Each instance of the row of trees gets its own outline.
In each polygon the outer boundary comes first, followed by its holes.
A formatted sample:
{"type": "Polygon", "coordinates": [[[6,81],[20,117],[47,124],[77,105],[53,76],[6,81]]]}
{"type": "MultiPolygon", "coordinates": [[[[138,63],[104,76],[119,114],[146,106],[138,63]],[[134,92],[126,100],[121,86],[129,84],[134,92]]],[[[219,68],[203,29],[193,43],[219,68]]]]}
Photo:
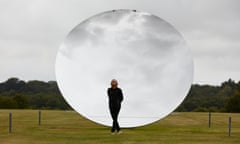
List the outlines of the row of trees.
{"type": "Polygon", "coordinates": [[[66,102],[62,96],[55,81],[44,82],[35,80],[26,82],[18,79],[19,78],[11,78],[6,81],[7,82],[0,83],[0,108],[5,109],[28,109],[26,108],[33,109],[71,109],[71,108],[66,102]]]}
{"type": "MultiPolygon", "coordinates": [[[[6,81],[1,83],[0,84],[0,108],[3,109],[72,109],[66,102],[62,96],[55,81],[44,82],[35,80],[26,82],[17,78],[11,78],[6,81]]],[[[224,82],[219,86],[201,85],[193,84],[190,91],[183,103],[175,111],[185,112],[190,111],[204,111],[227,112],[240,112],[240,82],[237,83],[230,79],[228,81],[224,82]]]]}
{"type": "Polygon", "coordinates": [[[228,81],[224,82],[219,86],[201,85],[192,85],[191,89],[188,95],[181,105],[175,110],[178,111],[183,111],[181,112],[189,111],[193,111],[202,112],[206,111],[221,112],[240,112],[240,81],[236,84],[233,80],[229,79],[228,81]]]}

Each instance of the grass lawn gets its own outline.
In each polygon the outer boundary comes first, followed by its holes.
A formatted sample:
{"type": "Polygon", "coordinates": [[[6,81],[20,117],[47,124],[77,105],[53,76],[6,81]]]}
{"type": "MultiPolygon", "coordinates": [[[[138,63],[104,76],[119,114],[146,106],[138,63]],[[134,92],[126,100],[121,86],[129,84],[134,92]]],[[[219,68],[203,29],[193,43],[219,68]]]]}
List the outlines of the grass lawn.
{"type": "Polygon", "coordinates": [[[123,133],[120,135],[111,135],[108,127],[101,126],[89,121],[72,111],[64,111],[42,110],[42,125],[38,126],[38,110],[0,110],[0,144],[82,144],[97,144],[101,143],[105,144],[109,143],[120,144],[134,144],[136,143],[157,144],[228,144],[233,143],[240,144],[240,114],[220,113],[212,113],[212,127],[208,129],[208,113],[173,113],[164,119],[153,124],[142,127],[129,129],[123,129],[123,133]],[[8,116],[9,112],[12,112],[13,120],[13,126],[12,133],[8,133],[8,116]],[[228,137],[228,117],[232,116],[232,136],[228,137]]]}

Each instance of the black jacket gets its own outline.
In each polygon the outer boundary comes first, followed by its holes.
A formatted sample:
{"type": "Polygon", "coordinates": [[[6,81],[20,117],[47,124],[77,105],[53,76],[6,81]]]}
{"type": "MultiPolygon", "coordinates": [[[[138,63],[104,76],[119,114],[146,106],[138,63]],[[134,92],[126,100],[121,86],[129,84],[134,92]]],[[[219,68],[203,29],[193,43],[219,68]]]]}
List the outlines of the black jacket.
{"type": "Polygon", "coordinates": [[[116,89],[110,88],[108,88],[108,91],[107,91],[109,99],[109,103],[114,103],[119,104],[123,101],[123,97],[122,90],[119,88],[114,88],[116,89]]]}

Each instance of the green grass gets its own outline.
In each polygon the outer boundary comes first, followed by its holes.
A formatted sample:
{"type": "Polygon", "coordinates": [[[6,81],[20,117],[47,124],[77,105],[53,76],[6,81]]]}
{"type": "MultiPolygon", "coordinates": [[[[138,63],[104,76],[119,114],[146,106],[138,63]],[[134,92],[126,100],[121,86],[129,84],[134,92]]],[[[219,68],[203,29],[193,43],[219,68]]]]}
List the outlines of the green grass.
{"type": "Polygon", "coordinates": [[[129,129],[123,129],[123,133],[120,135],[110,135],[109,128],[94,123],[85,119],[73,111],[54,111],[46,110],[42,111],[42,125],[38,126],[38,110],[0,110],[0,144],[80,144],[78,143],[89,144],[101,143],[105,144],[109,143],[120,144],[133,144],[137,143],[156,144],[205,144],[228,144],[233,143],[240,144],[240,114],[220,113],[212,113],[212,127],[208,129],[208,113],[173,113],[164,119],[160,121],[150,125],[142,127],[129,129]],[[8,116],[9,112],[12,112],[13,118],[13,129],[12,133],[8,133],[8,116]],[[228,137],[228,117],[232,116],[232,136],[228,137]]]}

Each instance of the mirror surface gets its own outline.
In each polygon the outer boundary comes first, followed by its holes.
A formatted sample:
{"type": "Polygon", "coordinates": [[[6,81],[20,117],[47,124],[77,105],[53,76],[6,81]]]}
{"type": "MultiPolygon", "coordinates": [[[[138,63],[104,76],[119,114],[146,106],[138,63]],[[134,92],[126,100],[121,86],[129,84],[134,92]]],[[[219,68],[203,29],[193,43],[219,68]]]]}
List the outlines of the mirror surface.
{"type": "Polygon", "coordinates": [[[61,45],[58,52],[56,60],[56,78],[60,89],[67,102],[81,115],[97,123],[108,126],[112,125],[112,120],[109,113],[108,104],[107,88],[110,87],[110,82],[113,78],[118,80],[119,87],[123,90],[124,98],[119,116],[119,122],[121,127],[134,127],[146,125],[162,119],[176,109],[179,104],[183,101],[189,90],[193,79],[193,62],[191,53],[181,35],[172,25],[160,18],[151,14],[144,12],[132,10],[114,10],[101,13],[90,18],[82,22],[71,31],[61,45]]]}

